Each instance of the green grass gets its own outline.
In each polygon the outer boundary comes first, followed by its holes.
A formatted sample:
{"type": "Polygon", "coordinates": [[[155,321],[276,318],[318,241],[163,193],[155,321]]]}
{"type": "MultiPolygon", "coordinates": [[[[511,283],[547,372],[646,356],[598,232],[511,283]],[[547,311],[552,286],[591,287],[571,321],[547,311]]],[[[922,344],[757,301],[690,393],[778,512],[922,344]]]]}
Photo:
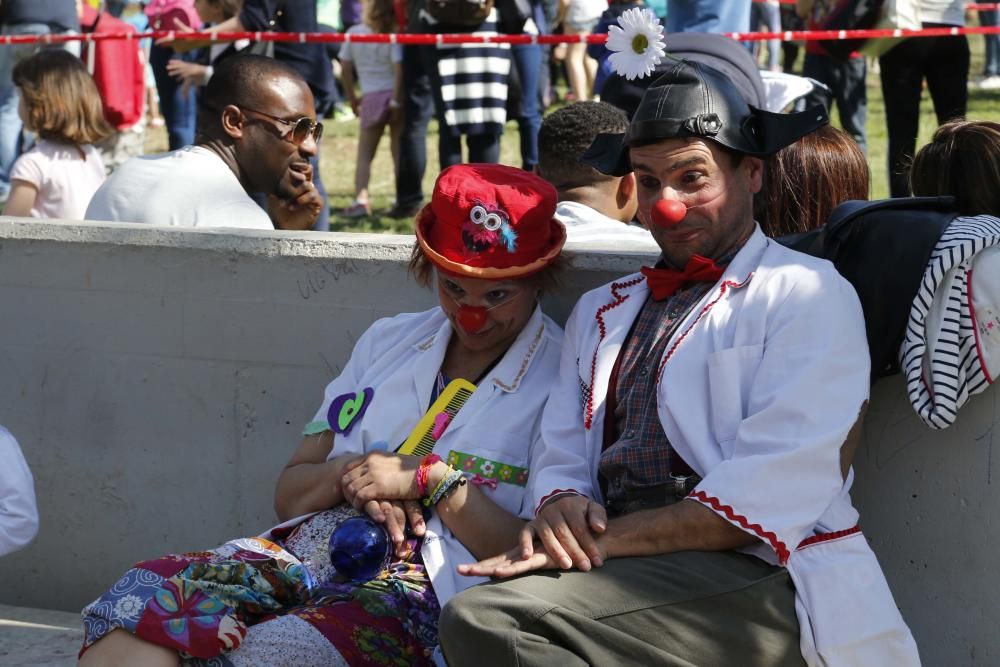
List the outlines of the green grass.
{"type": "MultiPolygon", "coordinates": [[[[395,199],[394,180],[387,135],[383,138],[372,167],[370,190],[373,216],[358,220],[346,219],[338,214],[353,201],[354,166],[356,157],[357,120],[342,123],[327,119],[325,133],[321,148],[321,169],[328,194],[331,211],[331,228],[336,231],[388,233],[412,233],[412,219],[394,220],[384,215],[395,199]]],[[[887,150],[887,136],[884,107],[878,75],[869,66],[868,81],[868,156],[872,174],[872,199],[888,198],[886,154],[887,150]]],[[[981,91],[971,85],[967,118],[1000,121],[1000,91],[981,91]]],[[[437,156],[437,124],[432,120],[427,137],[428,161],[424,181],[425,196],[429,197],[439,168],[437,156]]],[[[519,142],[516,122],[508,122],[502,139],[501,163],[520,166],[519,142]]],[[[932,104],[925,88],[922,104],[918,148],[929,140],[937,126],[932,104]]],[[[976,80],[983,68],[983,43],[980,35],[969,36],[972,59],[970,67],[970,80],[976,80]]],[[[166,135],[162,129],[148,133],[147,148],[149,152],[166,150],[166,135]]],[[[833,111],[833,122],[838,126],[837,113],[833,111]]],[[[559,107],[549,107],[549,113],[559,107]]]]}

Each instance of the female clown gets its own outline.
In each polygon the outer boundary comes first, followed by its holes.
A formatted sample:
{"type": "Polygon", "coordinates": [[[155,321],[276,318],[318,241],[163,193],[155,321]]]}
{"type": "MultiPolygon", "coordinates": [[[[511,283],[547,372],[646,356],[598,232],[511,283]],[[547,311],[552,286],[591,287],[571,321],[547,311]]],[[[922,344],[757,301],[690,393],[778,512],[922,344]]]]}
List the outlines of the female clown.
{"type": "Polygon", "coordinates": [[[85,639],[80,665],[261,665],[428,664],[436,646],[438,613],[449,597],[478,581],[457,575],[454,567],[510,548],[532,509],[524,499],[532,447],[538,439],[541,411],[558,368],[562,333],[537,305],[540,292],[552,283],[566,231],[553,217],[557,192],[547,183],[524,171],[497,165],[458,165],[441,172],[430,203],[418,214],[411,270],[416,280],[437,290],[439,307],[376,321],[360,339],[342,373],[327,386],[323,402],[277,482],[275,508],[283,523],[259,537],[232,541],[209,551],[172,555],[138,563],[84,611],[85,639]],[[363,514],[382,524],[391,541],[392,555],[373,580],[348,580],[331,562],[328,540],[344,520],[363,514]],[[432,452],[423,456],[395,453],[448,384],[461,378],[475,388],[458,410],[433,414],[432,452]]]}

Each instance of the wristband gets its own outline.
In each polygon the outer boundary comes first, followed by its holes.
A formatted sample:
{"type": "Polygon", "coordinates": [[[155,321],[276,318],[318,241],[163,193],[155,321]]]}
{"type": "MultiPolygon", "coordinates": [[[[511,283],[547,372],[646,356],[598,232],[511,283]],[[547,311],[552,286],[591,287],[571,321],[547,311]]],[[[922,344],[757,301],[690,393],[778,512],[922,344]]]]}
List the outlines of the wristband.
{"type": "Polygon", "coordinates": [[[427,497],[427,486],[430,469],[433,465],[441,460],[440,456],[432,453],[423,457],[415,475],[416,486],[420,497],[427,497]]]}
{"type": "Polygon", "coordinates": [[[439,502],[446,492],[461,481],[465,480],[464,473],[449,466],[448,471],[442,478],[429,496],[423,500],[424,507],[430,507],[439,502]]]}

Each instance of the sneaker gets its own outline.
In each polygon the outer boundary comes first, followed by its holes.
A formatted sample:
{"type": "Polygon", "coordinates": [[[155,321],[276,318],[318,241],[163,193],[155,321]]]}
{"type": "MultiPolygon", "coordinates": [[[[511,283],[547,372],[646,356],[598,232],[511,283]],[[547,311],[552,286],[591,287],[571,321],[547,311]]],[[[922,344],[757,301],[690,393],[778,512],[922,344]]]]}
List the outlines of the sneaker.
{"type": "Polygon", "coordinates": [[[1000,89],[1000,75],[992,75],[983,79],[979,84],[979,88],[983,90],[996,90],[1000,89]]]}
{"type": "Polygon", "coordinates": [[[342,211],[341,216],[350,219],[357,219],[371,215],[371,209],[369,204],[355,201],[352,205],[342,211]]]}
{"type": "Polygon", "coordinates": [[[339,105],[334,108],[332,117],[335,122],[347,122],[355,120],[356,117],[351,108],[345,105],[339,105]]]}
{"type": "Polygon", "coordinates": [[[422,207],[420,203],[407,205],[402,205],[396,202],[386,213],[387,217],[397,219],[412,218],[420,211],[422,207]]]}

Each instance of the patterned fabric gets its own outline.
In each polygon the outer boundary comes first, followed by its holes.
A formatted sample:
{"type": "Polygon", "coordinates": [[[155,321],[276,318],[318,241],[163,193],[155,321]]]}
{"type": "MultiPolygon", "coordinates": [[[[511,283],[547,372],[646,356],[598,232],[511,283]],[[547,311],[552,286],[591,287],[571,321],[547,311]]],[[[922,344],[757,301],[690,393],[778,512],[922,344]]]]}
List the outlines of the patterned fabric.
{"type": "Polygon", "coordinates": [[[127,572],[112,588],[83,610],[85,639],[82,651],[117,627],[144,639],[178,651],[187,666],[211,666],[372,664],[377,665],[426,665],[437,642],[437,625],[440,609],[419,555],[420,540],[410,538],[408,557],[395,560],[373,581],[352,584],[332,577],[328,553],[323,557],[330,534],[345,519],[359,515],[350,508],[340,507],[316,514],[276,542],[255,538],[235,540],[209,551],[167,556],[139,563],[127,572]],[[294,647],[294,654],[284,652],[283,646],[294,647]]]}
{"type": "MultiPolygon", "coordinates": [[[[671,473],[682,467],[685,474],[690,474],[690,469],[677,457],[664,432],[657,410],[657,369],[674,331],[687,314],[715,285],[711,282],[698,282],[678,291],[664,301],[656,301],[651,293],[642,308],[622,349],[615,395],[614,425],[615,441],[602,452],[599,465],[600,474],[607,482],[606,500],[610,504],[624,504],[631,493],[671,483],[671,473]]],[[[727,266],[739,249],[718,260],[718,266],[727,266]]]]}
{"type": "Polygon", "coordinates": [[[447,464],[472,476],[478,475],[485,479],[496,479],[500,482],[512,484],[516,486],[526,486],[528,475],[528,469],[507,464],[482,457],[452,450],[447,457],[447,464]]]}
{"type": "Polygon", "coordinates": [[[1000,220],[992,216],[957,217],[943,233],[932,254],[912,307],[905,337],[901,349],[902,367],[911,404],[918,415],[928,426],[937,429],[947,428],[956,420],[958,411],[972,396],[985,390],[990,384],[979,357],[974,315],[970,305],[969,284],[973,259],[984,249],[1000,245],[1000,220]],[[928,349],[928,327],[940,329],[932,347],[928,349]]]}

